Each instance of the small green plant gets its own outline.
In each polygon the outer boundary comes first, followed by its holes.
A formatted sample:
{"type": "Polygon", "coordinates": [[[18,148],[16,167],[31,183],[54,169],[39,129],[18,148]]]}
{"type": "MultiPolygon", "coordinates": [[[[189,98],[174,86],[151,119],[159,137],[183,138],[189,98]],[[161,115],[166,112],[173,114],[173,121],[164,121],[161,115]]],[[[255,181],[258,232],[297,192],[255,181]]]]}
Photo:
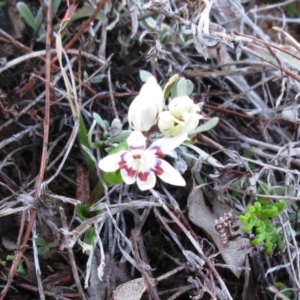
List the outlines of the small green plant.
{"type": "MultiPolygon", "coordinates": [[[[17,9],[19,13],[25,21],[34,31],[37,35],[37,41],[41,42],[45,42],[46,32],[46,20],[44,19],[43,10],[41,6],[37,12],[36,16],[34,16],[31,9],[26,3],[22,2],[18,2],[17,5],[17,9]]],[[[56,14],[61,3],[61,0],[55,0],[53,3],[53,15],[55,15],[56,14]]]]}
{"type": "Polygon", "coordinates": [[[39,236],[36,240],[36,244],[38,248],[38,254],[45,256],[43,257],[45,258],[49,258],[49,257],[57,252],[57,247],[59,246],[59,242],[54,234],[51,233],[49,229],[46,225],[41,226],[41,231],[39,236]]]}
{"type": "MultiPolygon", "coordinates": [[[[243,232],[247,233],[251,232],[255,234],[255,238],[251,242],[252,245],[263,245],[266,253],[271,254],[276,246],[281,252],[283,250],[284,246],[283,238],[281,234],[277,232],[276,225],[273,225],[275,220],[283,211],[286,207],[286,201],[280,200],[279,202],[273,203],[267,198],[260,197],[253,205],[249,206],[248,210],[245,214],[240,216],[239,218],[242,223],[245,223],[245,225],[242,229],[243,232]]],[[[265,183],[259,193],[262,194],[267,194],[267,190],[272,195],[276,194],[278,188],[273,188],[269,189],[265,183]]]]}
{"type": "MultiPolygon", "coordinates": [[[[37,36],[37,42],[45,42],[46,36],[46,30],[47,22],[43,13],[43,9],[41,6],[34,17],[34,15],[30,7],[24,2],[17,2],[17,9],[19,13],[22,17],[28,26],[29,26],[33,29],[37,36]]],[[[71,22],[81,18],[90,17],[94,11],[94,7],[84,7],[79,9],[72,15],[71,22]]],[[[58,10],[62,0],[53,0],[53,16],[57,15],[58,10]]],[[[100,11],[96,17],[97,20],[104,20],[106,16],[104,12],[100,11]]],[[[57,32],[59,28],[60,24],[55,24],[53,29],[57,32]]],[[[0,1],[0,9],[4,4],[4,2],[0,1]]]]}
{"type": "Polygon", "coordinates": [[[295,2],[291,3],[286,6],[286,10],[287,14],[289,17],[293,17],[295,18],[300,16],[300,14],[298,6],[299,4],[295,2]]]}
{"type": "MultiPolygon", "coordinates": [[[[17,272],[19,274],[23,275],[27,275],[28,273],[26,267],[26,265],[24,259],[21,259],[18,265],[16,273],[17,272]]],[[[14,255],[7,255],[6,260],[7,261],[13,261],[14,259],[14,255]]]]}
{"type": "Polygon", "coordinates": [[[38,253],[42,255],[48,254],[46,255],[48,256],[55,253],[56,251],[56,249],[59,245],[59,241],[55,240],[51,242],[47,241],[46,239],[42,237],[38,237],[36,241],[36,243],[38,247],[38,253]]]}
{"type": "MultiPolygon", "coordinates": [[[[78,242],[81,244],[83,252],[89,252],[89,251],[94,245],[97,237],[97,233],[94,227],[89,227],[84,233],[84,237],[83,242],[78,242]]],[[[101,210],[91,211],[90,210],[90,205],[91,204],[87,203],[85,204],[77,205],[76,210],[76,216],[80,218],[83,221],[93,217],[97,215],[99,215],[103,212],[101,210]]]]}
{"type": "Polygon", "coordinates": [[[284,291],[281,293],[289,299],[292,299],[292,294],[287,285],[282,282],[275,282],[274,286],[275,284],[275,288],[276,286],[280,291],[284,291]]]}

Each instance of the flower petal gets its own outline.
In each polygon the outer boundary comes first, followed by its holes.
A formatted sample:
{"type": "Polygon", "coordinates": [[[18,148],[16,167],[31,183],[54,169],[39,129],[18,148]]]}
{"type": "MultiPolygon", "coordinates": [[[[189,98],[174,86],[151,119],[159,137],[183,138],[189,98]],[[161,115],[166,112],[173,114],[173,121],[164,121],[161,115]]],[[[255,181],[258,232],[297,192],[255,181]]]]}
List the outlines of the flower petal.
{"type": "Polygon", "coordinates": [[[160,130],[162,132],[174,127],[174,124],[176,120],[169,111],[164,111],[159,114],[158,122],[158,126],[160,130]]]}
{"type": "Polygon", "coordinates": [[[192,99],[187,96],[182,96],[173,99],[168,105],[169,111],[164,112],[160,113],[158,122],[158,126],[161,132],[168,136],[175,136],[180,135],[184,133],[188,133],[192,131],[197,127],[199,119],[203,117],[196,112],[200,112],[200,107],[194,103],[192,99]],[[173,119],[173,125],[172,122],[172,117],[173,119]]]}
{"type": "Polygon", "coordinates": [[[155,77],[152,76],[148,78],[146,82],[142,87],[140,93],[141,96],[145,98],[149,98],[152,99],[152,103],[156,105],[157,110],[162,111],[163,105],[163,92],[161,88],[158,84],[155,78],[155,77]]]}
{"type": "Polygon", "coordinates": [[[112,172],[118,170],[120,167],[119,163],[120,163],[122,159],[121,156],[129,152],[125,151],[120,151],[120,152],[113,154],[107,156],[100,160],[98,164],[99,168],[105,172],[112,172]]]}
{"type": "Polygon", "coordinates": [[[180,186],[184,186],[187,184],[186,183],[184,179],[176,169],[172,167],[169,163],[161,159],[157,159],[157,165],[154,171],[158,177],[165,182],[170,184],[173,185],[180,186]]]}
{"type": "Polygon", "coordinates": [[[184,133],[188,132],[181,129],[184,128],[185,124],[185,122],[177,119],[173,117],[171,113],[169,111],[165,111],[159,114],[158,125],[159,129],[164,135],[169,136],[177,136],[183,133],[184,133]]]}
{"type": "Polygon", "coordinates": [[[173,116],[179,119],[180,119],[183,112],[189,112],[193,107],[195,105],[192,99],[191,99],[187,96],[180,96],[182,97],[177,97],[171,100],[171,101],[168,106],[169,110],[173,116]]]}
{"type": "Polygon", "coordinates": [[[184,132],[188,133],[196,129],[199,123],[200,118],[201,120],[201,115],[199,114],[189,113],[185,113],[183,114],[183,118],[185,121],[184,126],[182,128],[182,132],[184,132]]]}
{"type": "Polygon", "coordinates": [[[120,170],[122,178],[125,183],[129,185],[133,184],[136,180],[136,172],[135,175],[134,175],[127,171],[129,170],[125,168],[120,170]]]}
{"type": "Polygon", "coordinates": [[[134,155],[141,155],[144,151],[146,148],[146,140],[147,138],[139,131],[134,131],[128,136],[127,141],[127,143],[129,147],[130,152],[134,155]]]}
{"type": "Polygon", "coordinates": [[[155,108],[150,104],[148,100],[144,98],[140,95],[138,95],[132,102],[129,108],[128,115],[128,120],[131,127],[136,130],[143,131],[147,131],[155,124],[157,117],[157,112],[155,108]]]}
{"type": "Polygon", "coordinates": [[[146,174],[138,174],[137,179],[137,184],[140,190],[143,191],[148,190],[154,187],[156,182],[156,178],[155,174],[151,171],[150,171],[146,174]]]}
{"type": "Polygon", "coordinates": [[[173,150],[183,143],[187,137],[187,134],[186,133],[173,137],[167,137],[156,140],[146,151],[154,151],[159,154],[161,153],[166,154],[170,153],[173,150]]]}
{"type": "Polygon", "coordinates": [[[143,131],[147,131],[157,122],[158,114],[162,111],[163,105],[163,93],[155,78],[152,76],[148,78],[147,82],[143,85],[139,94],[132,102],[129,108],[128,115],[128,119],[130,126],[136,130],[143,131]]]}

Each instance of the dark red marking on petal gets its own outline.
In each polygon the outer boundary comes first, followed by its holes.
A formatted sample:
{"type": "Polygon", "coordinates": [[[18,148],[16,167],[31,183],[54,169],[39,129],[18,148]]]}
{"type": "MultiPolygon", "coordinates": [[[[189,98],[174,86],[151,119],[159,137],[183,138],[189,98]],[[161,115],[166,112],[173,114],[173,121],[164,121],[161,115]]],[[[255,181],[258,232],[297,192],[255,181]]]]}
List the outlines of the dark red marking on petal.
{"type": "Polygon", "coordinates": [[[130,167],[131,168],[126,167],[125,169],[127,172],[128,176],[133,177],[135,177],[136,173],[136,169],[135,171],[134,169],[130,167]]]}
{"type": "Polygon", "coordinates": [[[157,175],[162,175],[164,172],[163,168],[162,168],[159,166],[155,166],[154,169],[154,173],[157,175]]]}
{"type": "Polygon", "coordinates": [[[161,160],[157,159],[156,162],[156,164],[152,170],[153,170],[156,175],[160,175],[164,173],[164,171],[162,167],[161,166],[162,163],[161,160]]]}
{"type": "Polygon", "coordinates": [[[124,158],[124,157],[126,153],[123,153],[121,156],[121,160],[118,164],[120,168],[121,169],[122,169],[126,168],[127,164],[127,162],[124,158]]]}
{"type": "Polygon", "coordinates": [[[162,152],[160,147],[156,146],[152,147],[151,146],[149,150],[153,150],[155,151],[155,155],[160,158],[166,157],[164,156],[166,155],[162,152]]]}
{"type": "Polygon", "coordinates": [[[123,160],[124,161],[120,161],[118,164],[120,169],[122,169],[126,168],[127,164],[127,162],[123,160]]]}
{"type": "Polygon", "coordinates": [[[141,159],[141,155],[139,154],[135,155],[133,155],[133,158],[136,159],[141,159]]]}
{"type": "Polygon", "coordinates": [[[138,178],[142,181],[147,181],[149,174],[149,172],[139,172],[138,174],[138,178]]]}
{"type": "Polygon", "coordinates": [[[163,152],[159,151],[158,151],[155,153],[157,157],[161,158],[165,157],[165,154],[163,152]]]}

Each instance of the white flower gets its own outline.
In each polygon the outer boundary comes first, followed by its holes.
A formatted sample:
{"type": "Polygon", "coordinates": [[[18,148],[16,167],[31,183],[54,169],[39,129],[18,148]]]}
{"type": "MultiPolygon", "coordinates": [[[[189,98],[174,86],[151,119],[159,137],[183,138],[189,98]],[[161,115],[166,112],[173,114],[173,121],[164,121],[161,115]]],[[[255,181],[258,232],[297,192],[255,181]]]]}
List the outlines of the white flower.
{"type": "Polygon", "coordinates": [[[182,96],[173,99],[168,106],[169,110],[160,113],[158,123],[158,127],[162,133],[168,136],[175,136],[180,135],[184,133],[188,133],[195,129],[198,125],[199,121],[202,117],[199,113],[200,109],[198,105],[194,104],[193,100],[186,96],[182,96]]]}
{"type": "Polygon", "coordinates": [[[106,172],[112,172],[120,169],[121,175],[125,183],[132,184],[136,181],[138,186],[142,191],[150,189],[154,187],[156,182],[156,175],[166,182],[173,185],[182,186],[186,184],[179,172],[163,159],[160,158],[169,153],[183,142],[188,135],[185,134],[171,138],[167,137],[156,140],[147,150],[146,147],[146,138],[140,131],[135,131],[126,139],[129,147],[129,151],[124,150],[106,157],[99,161],[99,168],[106,172]]]}
{"type": "Polygon", "coordinates": [[[128,120],[131,127],[136,130],[142,131],[146,131],[150,130],[152,126],[156,124],[159,113],[162,111],[163,105],[163,93],[161,87],[157,83],[156,79],[152,76],[150,76],[142,87],[139,94],[132,102],[129,108],[128,115],[128,120]]]}

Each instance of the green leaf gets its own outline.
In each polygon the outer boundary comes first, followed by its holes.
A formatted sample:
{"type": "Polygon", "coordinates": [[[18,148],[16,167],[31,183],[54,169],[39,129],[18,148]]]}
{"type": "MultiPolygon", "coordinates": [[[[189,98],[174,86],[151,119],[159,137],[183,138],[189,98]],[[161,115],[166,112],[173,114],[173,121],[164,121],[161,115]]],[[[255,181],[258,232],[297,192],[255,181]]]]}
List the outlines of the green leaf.
{"type": "Polygon", "coordinates": [[[270,218],[275,217],[277,217],[279,213],[278,214],[278,209],[275,205],[270,209],[269,210],[269,216],[270,218]]]}
{"type": "Polygon", "coordinates": [[[43,11],[41,7],[37,12],[37,13],[34,20],[35,24],[37,28],[40,28],[43,20],[43,11]]]}
{"type": "Polygon", "coordinates": [[[56,14],[61,3],[61,0],[54,0],[53,5],[53,15],[55,15],[56,14]]]}
{"type": "Polygon", "coordinates": [[[59,244],[59,242],[58,241],[54,241],[48,244],[49,249],[50,248],[54,248],[58,246],[59,244]]]}
{"type": "Polygon", "coordinates": [[[247,219],[248,220],[253,217],[252,216],[248,211],[245,215],[245,216],[247,219]]]}
{"type": "Polygon", "coordinates": [[[91,205],[88,203],[84,204],[78,205],[77,204],[75,212],[76,216],[80,218],[83,221],[87,219],[91,218],[102,213],[102,211],[101,210],[91,211],[90,210],[91,205]]]}
{"type": "MultiPolygon", "coordinates": [[[[276,283],[274,285],[281,291],[283,292],[281,293],[287,297],[287,299],[292,299],[292,293],[289,289],[288,291],[288,286],[281,282],[274,282],[276,283]],[[283,290],[285,291],[282,291],[283,290]]],[[[296,3],[292,3],[295,4],[296,6],[296,3]]]]}
{"type": "Polygon", "coordinates": [[[272,195],[283,196],[285,192],[284,187],[282,186],[274,186],[270,188],[270,195],[272,195]]]}
{"type": "Polygon", "coordinates": [[[286,201],[284,200],[280,200],[280,202],[276,202],[275,204],[277,207],[279,212],[282,212],[286,207],[286,201]]]}
{"type": "Polygon", "coordinates": [[[180,78],[176,85],[176,97],[185,96],[187,95],[188,91],[187,80],[184,78],[180,78]]]}
{"type": "Polygon", "coordinates": [[[214,117],[212,118],[203,124],[202,124],[195,129],[195,130],[191,132],[192,135],[203,132],[210,130],[215,127],[218,123],[219,122],[219,118],[218,117],[214,117]]]}
{"type": "Polygon", "coordinates": [[[36,240],[36,244],[39,246],[46,246],[47,244],[47,243],[42,237],[38,237],[36,240]]]}
{"type": "Polygon", "coordinates": [[[35,24],[35,19],[30,9],[29,8],[26,4],[22,2],[18,2],[17,5],[17,9],[20,14],[28,25],[36,32],[38,29],[38,27],[36,23],[35,24]]]}
{"type": "MultiPolygon", "coordinates": [[[[0,265],[4,267],[6,266],[6,261],[0,259],[0,265]]],[[[1,8],[1,1],[0,3],[0,10],[1,8]]]]}
{"type": "Polygon", "coordinates": [[[261,233],[257,235],[255,239],[250,243],[253,245],[257,245],[264,241],[265,237],[265,233],[261,233]]]}
{"type": "Polygon", "coordinates": [[[266,231],[267,229],[266,230],[267,226],[266,223],[263,221],[259,220],[259,223],[257,225],[257,229],[262,229],[260,230],[266,231]]]}
{"type": "Polygon", "coordinates": [[[194,87],[193,83],[189,80],[186,80],[186,95],[189,96],[192,94],[194,87]]]}
{"type": "Polygon", "coordinates": [[[246,224],[242,229],[242,231],[246,233],[252,230],[253,226],[252,224],[246,224]]]}
{"type": "MultiPolygon", "coordinates": [[[[87,17],[90,17],[93,13],[95,9],[93,7],[89,7],[85,6],[87,7],[83,7],[77,10],[76,11],[72,17],[70,21],[71,22],[73,22],[79,19],[87,17]]],[[[96,19],[100,21],[101,21],[105,20],[106,16],[104,12],[105,11],[101,11],[97,14],[96,19]]]]}
{"type": "Polygon", "coordinates": [[[124,130],[122,131],[117,135],[113,137],[111,137],[110,136],[109,141],[114,143],[117,142],[121,142],[125,140],[127,140],[128,136],[133,132],[130,130],[124,130]]]}
{"type": "MultiPolygon", "coordinates": [[[[93,186],[96,186],[99,180],[97,175],[97,171],[94,162],[90,156],[85,150],[82,151],[84,159],[88,169],[89,173],[93,186]]],[[[79,130],[78,135],[80,144],[90,149],[90,146],[88,140],[88,136],[84,122],[82,115],[83,114],[80,114],[79,121],[79,130]]]]}
{"type": "Polygon", "coordinates": [[[106,77],[106,75],[104,74],[98,74],[100,75],[93,76],[90,80],[91,83],[96,84],[101,83],[106,77]]]}
{"type": "Polygon", "coordinates": [[[84,237],[84,243],[88,244],[89,245],[94,245],[95,241],[95,240],[97,236],[95,229],[92,227],[88,228],[85,232],[84,237]]]}
{"type": "Polygon", "coordinates": [[[265,251],[267,255],[273,254],[272,253],[273,251],[273,247],[269,247],[265,245],[265,251]]]}
{"type": "Polygon", "coordinates": [[[257,201],[254,203],[254,206],[257,212],[258,211],[261,209],[261,203],[257,201]]]}
{"type": "Polygon", "coordinates": [[[178,79],[171,89],[171,97],[172,99],[178,97],[185,96],[189,96],[193,91],[193,85],[191,81],[186,79],[182,77],[179,77],[178,79]]]}
{"type": "Polygon", "coordinates": [[[50,248],[47,246],[40,246],[42,247],[38,247],[38,254],[42,255],[47,253],[48,251],[49,253],[50,248]]]}
{"type": "Polygon", "coordinates": [[[103,130],[105,133],[109,130],[108,129],[103,119],[102,119],[100,115],[94,112],[93,113],[93,117],[97,123],[103,130]]]}
{"type": "Polygon", "coordinates": [[[254,154],[250,151],[246,149],[244,149],[243,152],[243,156],[249,159],[250,159],[254,158],[254,154]]]}
{"type": "Polygon", "coordinates": [[[120,184],[124,182],[121,175],[120,170],[116,170],[118,171],[110,172],[103,172],[102,177],[106,184],[111,185],[116,185],[120,184]]]}
{"type": "Polygon", "coordinates": [[[128,150],[129,148],[127,142],[127,140],[123,140],[120,144],[111,150],[109,151],[109,155],[117,153],[123,150],[128,150]]]}
{"type": "Polygon", "coordinates": [[[255,207],[251,205],[252,206],[249,206],[248,210],[252,215],[255,211],[255,207]]]}
{"type": "Polygon", "coordinates": [[[247,223],[248,219],[246,216],[242,215],[240,217],[239,215],[239,220],[243,223],[247,223]]]}
{"type": "Polygon", "coordinates": [[[77,205],[76,208],[75,212],[76,216],[80,218],[83,221],[87,219],[86,215],[87,215],[89,207],[87,204],[83,204],[81,205],[77,205]]]}
{"type": "Polygon", "coordinates": [[[165,101],[168,97],[171,91],[171,90],[176,82],[178,81],[179,76],[176,74],[172,76],[167,83],[164,88],[163,93],[163,97],[165,101]]]}
{"type": "Polygon", "coordinates": [[[25,265],[25,261],[22,259],[21,259],[17,269],[17,273],[24,275],[28,274],[27,273],[27,271],[25,265]]]}
{"type": "Polygon", "coordinates": [[[261,227],[256,227],[255,232],[258,234],[265,233],[265,228],[261,227]]]}
{"type": "Polygon", "coordinates": [[[279,236],[278,240],[277,241],[277,246],[279,250],[279,251],[283,251],[285,243],[284,242],[282,238],[282,237],[279,236]]]}

